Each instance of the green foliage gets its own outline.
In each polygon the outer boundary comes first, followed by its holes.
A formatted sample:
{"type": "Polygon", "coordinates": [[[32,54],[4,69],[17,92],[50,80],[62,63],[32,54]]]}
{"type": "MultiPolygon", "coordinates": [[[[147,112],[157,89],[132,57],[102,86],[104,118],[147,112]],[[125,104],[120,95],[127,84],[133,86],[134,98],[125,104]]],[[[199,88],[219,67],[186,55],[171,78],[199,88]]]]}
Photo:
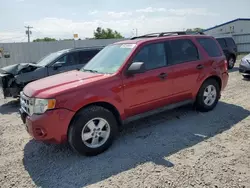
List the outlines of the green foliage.
{"type": "Polygon", "coordinates": [[[56,39],[54,38],[44,37],[46,38],[40,38],[42,39],[39,38],[32,41],[34,42],[45,42],[56,41],[56,39]]]}
{"type": "Polygon", "coordinates": [[[105,39],[120,38],[124,38],[120,33],[115,30],[113,32],[113,30],[109,28],[105,29],[103,29],[100,27],[99,26],[96,30],[95,32],[94,30],[94,38],[97,39],[105,39]]]}

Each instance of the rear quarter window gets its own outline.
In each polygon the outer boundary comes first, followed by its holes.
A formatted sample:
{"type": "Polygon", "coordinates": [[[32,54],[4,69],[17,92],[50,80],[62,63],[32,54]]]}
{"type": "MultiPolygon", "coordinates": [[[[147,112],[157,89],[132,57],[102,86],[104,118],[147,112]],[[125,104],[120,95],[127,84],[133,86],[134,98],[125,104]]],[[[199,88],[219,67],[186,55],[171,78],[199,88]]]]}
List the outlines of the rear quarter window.
{"type": "Polygon", "coordinates": [[[231,38],[226,38],[227,44],[227,45],[231,47],[235,47],[236,45],[233,39],[231,38]]]}
{"type": "Polygon", "coordinates": [[[219,43],[222,48],[226,48],[227,47],[225,39],[221,38],[222,39],[216,39],[219,43]]]}
{"type": "Polygon", "coordinates": [[[210,57],[220,57],[222,55],[219,47],[215,41],[216,40],[214,40],[211,38],[197,38],[197,40],[202,47],[203,47],[210,57]]]}

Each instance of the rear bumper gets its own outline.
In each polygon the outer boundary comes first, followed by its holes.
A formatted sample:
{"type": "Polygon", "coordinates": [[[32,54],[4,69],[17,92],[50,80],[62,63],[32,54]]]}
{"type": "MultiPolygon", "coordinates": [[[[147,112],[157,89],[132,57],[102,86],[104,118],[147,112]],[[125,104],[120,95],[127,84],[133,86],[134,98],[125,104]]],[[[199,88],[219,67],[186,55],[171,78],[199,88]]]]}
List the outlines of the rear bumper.
{"type": "Polygon", "coordinates": [[[57,109],[49,111],[41,115],[37,115],[33,114],[34,115],[28,116],[22,109],[18,109],[22,120],[25,125],[27,132],[36,140],[42,141],[50,143],[55,143],[59,144],[63,143],[67,141],[67,133],[69,124],[75,113],[69,110],[65,109],[57,109]]]}
{"type": "Polygon", "coordinates": [[[221,90],[223,91],[227,85],[228,83],[229,76],[228,72],[226,72],[222,74],[222,83],[221,90]]]}

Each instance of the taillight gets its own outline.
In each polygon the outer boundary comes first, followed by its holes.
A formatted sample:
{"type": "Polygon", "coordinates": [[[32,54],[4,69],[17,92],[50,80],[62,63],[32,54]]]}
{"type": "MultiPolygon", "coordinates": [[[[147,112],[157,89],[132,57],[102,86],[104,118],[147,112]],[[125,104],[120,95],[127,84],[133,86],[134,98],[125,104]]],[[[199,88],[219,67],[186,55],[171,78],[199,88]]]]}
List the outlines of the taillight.
{"type": "Polygon", "coordinates": [[[228,64],[227,60],[224,60],[224,67],[227,72],[228,69],[228,64]]]}

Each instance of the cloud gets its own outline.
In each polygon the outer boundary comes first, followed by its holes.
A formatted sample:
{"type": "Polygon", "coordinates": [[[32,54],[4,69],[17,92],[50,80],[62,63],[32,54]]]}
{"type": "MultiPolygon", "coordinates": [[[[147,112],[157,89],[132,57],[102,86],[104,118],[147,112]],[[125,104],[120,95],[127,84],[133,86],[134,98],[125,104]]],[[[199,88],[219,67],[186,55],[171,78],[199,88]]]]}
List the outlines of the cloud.
{"type": "MultiPolygon", "coordinates": [[[[33,33],[32,37],[35,38],[40,37],[44,37],[49,36],[47,37],[62,38],[69,38],[73,37],[73,33],[78,33],[80,38],[93,37],[93,32],[98,26],[105,28],[111,28],[120,32],[125,35],[130,37],[134,28],[137,28],[139,34],[144,34],[150,32],[157,32],[173,30],[182,30],[183,26],[186,22],[184,17],[170,17],[172,16],[164,17],[157,17],[152,18],[142,15],[136,18],[132,17],[129,17],[121,19],[110,19],[104,20],[98,19],[91,21],[87,21],[77,22],[69,19],[51,18],[47,18],[25,23],[32,25],[34,29],[33,28],[33,33]]],[[[118,16],[124,16],[124,13],[118,16]]]]}
{"type": "Polygon", "coordinates": [[[170,9],[167,11],[171,14],[179,16],[197,15],[198,16],[217,16],[218,14],[210,12],[207,9],[203,8],[188,8],[184,9],[170,9]]]}
{"type": "Polygon", "coordinates": [[[23,31],[21,32],[16,31],[18,32],[0,32],[0,43],[7,42],[22,41],[23,41],[27,38],[24,32],[23,31]]]}
{"type": "Polygon", "coordinates": [[[90,10],[89,15],[95,15],[99,13],[99,11],[95,10],[91,11],[90,10]]]}
{"type": "MultiPolygon", "coordinates": [[[[139,35],[147,33],[178,30],[184,30],[185,28],[202,27],[206,27],[206,23],[201,19],[199,19],[199,16],[214,16],[218,15],[203,8],[174,9],[157,8],[150,7],[136,10],[118,12],[112,11],[104,11],[94,10],[89,12],[89,15],[92,15],[88,21],[86,20],[77,21],[68,19],[52,17],[42,18],[42,19],[25,22],[24,25],[33,25],[31,39],[46,37],[52,37],[57,39],[72,38],[74,33],[77,33],[81,39],[88,37],[93,37],[93,31],[98,27],[111,28],[120,32],[126,37],[131,37],[134,32],[133,30],[137,29],[139,35]],[[161,14],[151,15],[154,13],[159,13],[161,14]]],[[[18,41],[22,40],[26,41],[24,32],[20,28],[20,32],[12,33],[0,32],[0,42],[13,41],[18,41]]]]}
{"type": "Polygon", "coordinates": [[[120,18],[130,16],[132,15],[132,12],[116,12],[110,11],[112,12],[109,12],[106,14],[114,18],[120,18]]]}
{"type": "Polygon", "coordinates": [[[150,13],[159,12],[164,12],[167,10],[164,8],[158,8],[146,7],[148,8],[140,9],[136,10],[136,12],[150,13]]]}

